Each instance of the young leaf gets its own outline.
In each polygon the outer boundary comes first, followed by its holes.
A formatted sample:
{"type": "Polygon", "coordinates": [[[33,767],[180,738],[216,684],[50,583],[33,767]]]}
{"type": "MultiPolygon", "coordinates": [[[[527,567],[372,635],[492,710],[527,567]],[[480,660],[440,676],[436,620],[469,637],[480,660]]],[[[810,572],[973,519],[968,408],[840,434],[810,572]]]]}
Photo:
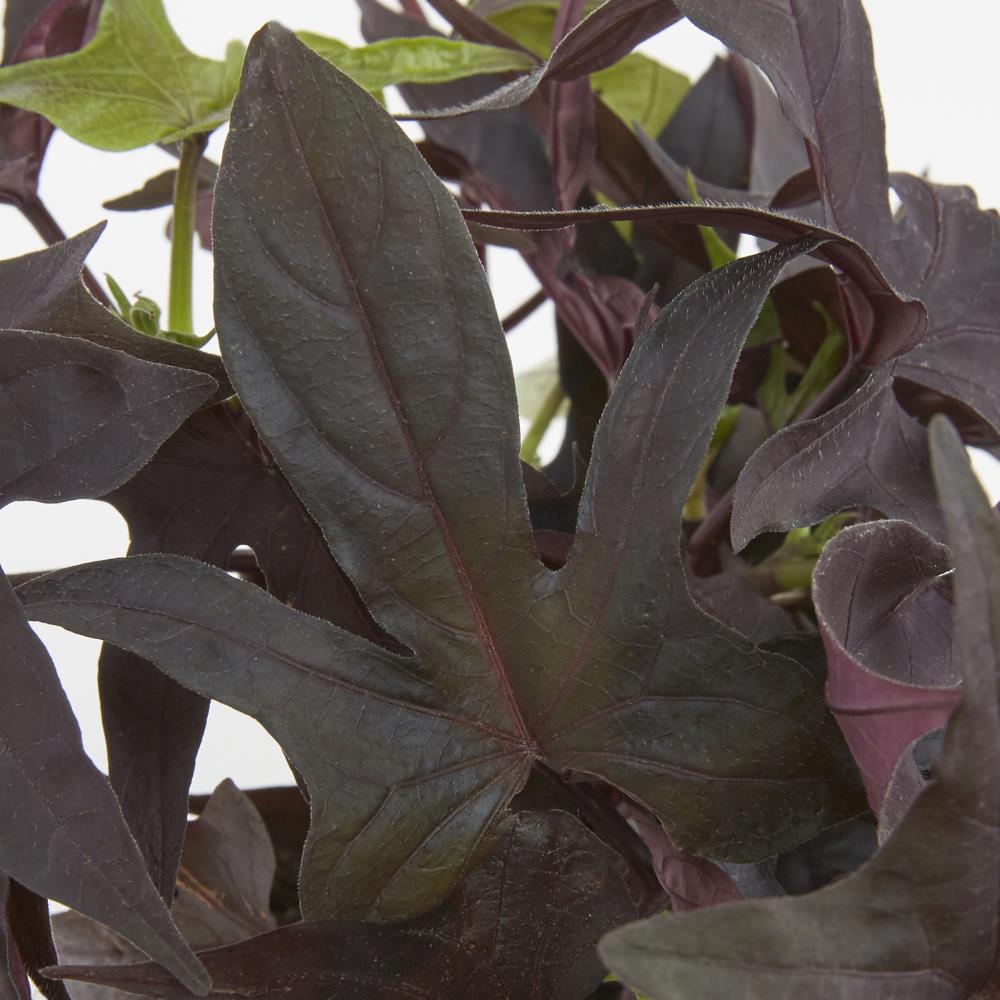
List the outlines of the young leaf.
{"type": "Polygon", "coordinates": [[[83,497],[98,497],[121,484],[147,462],[157,447],[213,392],[216,383],[200,373],[151,363],[76,338],[16,330],[0,330],[0,412],[6,435],[0,466],[0,505],[23,498],[50,502],[83,497]]]}
{"type": "Polygon", "coordinates": [[[0,101],[40,114],[77,140],[100,149],[115,151],[132,149],[159,142],[174,141],[195,133],[210,131],[226,121],[235,83],[232,67],[225,61],[208,60],[189,52],[171,28],[160,0],[105,0],[95,36],[80,52],[0,68],[0,101]]]}
{"type": "Polygon", "coordinates": [[[208,993],[210,981],[172,922],[168,912],[146,874],[143,859],[129,833],[111,788],[84,753],[78,726],[44,646],[31,630],[20,604],[5,578],[0,579],[0,652],[4,666],[5,697],[0,700],[0,784],[3,800],[14,805],[14,819],[0,844],[0,869],[33,891],[71,907],[106,924],[170,970],[199,997],[208,993]]]}
{"type": "Polygon", "coordinates": [[[926,733],[943,726],[959,698],[951,663],[953,637],[948,550],[906,522],[897,522],[855,525],[840,532],[825,549],[813,577],[813,596],[828,661],[827,698],[859,766],[873,811],[878,815],[890,779],[904,750],[926,733]]]}
{"type": "Polygon", "coordinates": [[[224,368],[219,357],[140,334],[95,300],[80,279],[85,260],[104,228],[102,224],[43,250],[0,262],[0,328],[39,331],[82,340],[141,359],[209,375],[219,384],[215,399],[232,395],[224,368]]]}
{"type": "MultiPolygon", "coordinates": [[[[288,984],[294,983],[296,1000],[327,1000],[330,996],[413,997],[422,996],[475,997],[479,1000],[511,1000],[528,996],[557,1000],[578,1000],[599,986],[603,973],[593,947],[603,931],[638,913],[631,873],[621,857],[568,813],[554,811],[519,814],[486,864],[471,873],[441,909],[411,922],[381,926],[334,922],[286,927],[229,948],[216,949],[203,957],[216,985],[210,997],[252,996],[265,1000],[288,996],[288,984]]],[[[153,965],[112,968],[77,967],[48,970],[51,974],[85,982],[115,985],[131,994],[181,1000],[187,994],[153,965]]]]}
{"type": "Polygon", "coordinates": [[[734,550],[739,551],[764,531],[784,531],[821,521],[829,515],[861,505],[872,507],[888,517],[908,520],[935,538],[943,538],[944,524],[930,480],[930,463],[926,429],[900,406],[893,389],[891,372],[876,371],[859,390],[824,415],[792,425],[767,440],[745,465],[736,484],[731,531],[734,550]]]}
{"type": "MultiPolygon", "coordinates": [[[[943,748],[931,781],[875,857],[860,870],[819,892],[795,898],[737,903],[677,917],[664,916],[614,932],[603,941],[600,953],[613,969],[654,1000],[683,998],[769,1000],[777,996],[808,996],[823,1000],[869,1000],[889,996],[941,1000],[969,996],[987,981],[997,953],[1000,839],[1000,654],[996,641],[1000,620],[1000,523],[976,480],[957,434],[941,417],[930,425],[934,469],[955,561],[955,659],[964,681],[961,699],[948,724],[943,748]]],[[[889,524],[870,529],[892,533],[899,529],[889,524]]]]}
{"type": "Polygon", "coordinates": [[[216,208],[216,310],[226,365],[259,432],[378,622],[414,653],[394,653],[291,610],[217,570],[167,556],[112,561],[36,580],[23,591],[34,616],[100,635],[150,659],[178,681],[261,719],[282,745],[311,790],[312,825],[303,860],[303,915],[404,918],[441,901],[496,834],[498,821],[535,760],[605,778],[645,804],[684,850],[745,861],[789,847],[859,807],[858,790],[813,676],[792,659],[762,651],[701,612],[688,594],[678,542],[682,508],[709,443],[744,338],[781,269],[816,243],[791,243],[712,273],[665,309],[637,346],[601,421],[571,559],[559,574],[548,573],[536,559],[517,453],[517,417],[510,361],[479,261],[453,198],[375,101],[281,29],[270,27],[252,45],[221,171],[216,208]]]}
{"type": "Polygon", "coordinates": [[[439,84],[487,74],[525,71],[533,68],[536,62],[527,54],[510,49],[430,36],[410,39],[405,38],[389,39],[353,49],[345,43],[310,32],[299,32],[299,39],[338,68],[366,90],[379,91],[386,87],[405,83],[420,84],[439,84]]]}

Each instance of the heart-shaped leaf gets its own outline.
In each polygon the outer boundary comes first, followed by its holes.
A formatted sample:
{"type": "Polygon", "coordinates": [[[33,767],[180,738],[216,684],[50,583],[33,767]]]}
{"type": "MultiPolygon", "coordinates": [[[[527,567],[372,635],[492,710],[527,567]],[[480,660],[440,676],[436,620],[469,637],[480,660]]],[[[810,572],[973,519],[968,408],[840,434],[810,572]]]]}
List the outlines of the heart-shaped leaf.
{"type": "Polygon", "coordinates": [[[380,625],[413,652],[403,656],[300,614],[217,570],[166,555],[111,561],[37,580],[23,590],[32,615],[111,640],[151,660],[185,685],[259,718],[278,739],[311,790],[312,825],[303,860],[302,903],[306,917],[402,918],[442,900],[498,831],[506,805],[536,761],[600,776],[639,800],[660,818],[678,847],[715,857],[749,861],[792,846],[859,807],[857,788],[812,674],[791,658],[763,651],[702,612],[688,594],[679,547],[681,511],[709,443],[743,341],[784,264],[817,246],[813,239],[790,243],[711,273],[678,297],[641,338],[603,415],[581,504],[574,548],[560,573],[546,571],[536,558],[517,452],[518,426],[509,357],[480,263],[452,196],[431,173],[408,139],[369,96],[279,28],[259,34],[251,49],[220,176],[216,207],[217,319],[227,368],[260,434],[380,625]],[[259,141],[264,132],[284,139],[278,149],[259,141]]]}

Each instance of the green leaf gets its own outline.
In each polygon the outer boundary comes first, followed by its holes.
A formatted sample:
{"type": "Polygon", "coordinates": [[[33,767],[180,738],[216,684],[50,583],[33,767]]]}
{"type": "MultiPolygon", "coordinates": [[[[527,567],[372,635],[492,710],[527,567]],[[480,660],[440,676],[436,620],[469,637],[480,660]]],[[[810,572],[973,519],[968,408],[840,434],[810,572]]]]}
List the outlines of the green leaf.
{"type": "Polygon", "coordinates": [[[155,143],[176,141],[188,135],[212,130],[227,120],[238,75],[241,48],[234,42],[223,62],[199,57],[186,49],[169,24],[161,0],[106,0],[94,39],[80,51],[52,58],[33,60],[0,69],[0,101],[41,114],[72,137],[88,145],[111,151],[128,150],[155,143]]]}
{"type": "Polygon", "coordinates": [[[691,88],[687,77],[640,53],[632,53],[614,65],[591,75],[591,83],[596,94],[630,127],[637,125],[647,135],[658,136],[691,88]]]}
{"type": "Polygon", "coordinates": [[[537,64],[530,56],[514,50],[436,37],[398,38],[384,40],[354,49],[340,41],[310,32],[299,32],[299,39],[365,89],[374,92],[389,86],[404,84],[440,84],[484,74],[530,71],[537,64]]]}
{"type": "MultiPolygon", "coordinates": [[[[687,77],[640,53],[632,53],[614,65],[591,75],[591,83],[596,94],[630,127],[636,122],[647,135],[658,136],[691,87],[687,77]]],[[[540,58],[547,58],[551,54],[553,33],[558,3],[534,3],[503,9],[487,19],[540,58]]],[[[601,4],[593,3],[586,5],[585,13],[590,13],[601,4]]]]}
{"type": "MultiPolygon", "coordinates": [[[[699,910],[682,916],[664,915],[614,931],[601,945],[602,958],[627,982],[657,1000],[772,1000],[777,997],[808,997],[817,1000],[951,1000],[972,995],[984,984],[995,962],[1000,898],[1000,693],[1000,522],[976,479],[958,435],[944,417],[933,418],[930,433],[934,475],[955,562],[955,657],[963,678],[962,699],[951,715],[934,775],[873,859],[853,874],[817,892],[797,897],[756,900],[699,910]]],[[[893,533],[899,522],[887,521],[847,528],[829,544],[872,548],[872,533],[893,533]]]]}

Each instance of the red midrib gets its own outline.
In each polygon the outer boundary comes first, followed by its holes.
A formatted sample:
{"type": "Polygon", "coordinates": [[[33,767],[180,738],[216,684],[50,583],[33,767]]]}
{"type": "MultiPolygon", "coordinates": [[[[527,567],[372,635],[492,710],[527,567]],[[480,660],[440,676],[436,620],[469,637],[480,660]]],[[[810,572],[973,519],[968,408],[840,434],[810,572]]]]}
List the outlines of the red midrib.
{"type": "MultiPolygon", "coordinates": [[[[441,508],[409,427],[409,422],[388,372],[355,279],[332,225],[319,189],[311,170],[292,112],[290,103],[278,75],[271,67],[271,76],[284,110],[289,132],[302,161],[305,173],[313,190],[328,235],[330,248],[336,257],[353,301],[355,313],[360,319],[375,369],[395,415],[427,503],[465,598],[474,615],[481,642],[489,664],[498,681],[512,720],[520,737],[527,746],[534,743],[523,716],[493,634],[476,594],[462,556],[441,508]]],[[[382,184],[381,162],[376,155],[379,188],[382,184]]]]}

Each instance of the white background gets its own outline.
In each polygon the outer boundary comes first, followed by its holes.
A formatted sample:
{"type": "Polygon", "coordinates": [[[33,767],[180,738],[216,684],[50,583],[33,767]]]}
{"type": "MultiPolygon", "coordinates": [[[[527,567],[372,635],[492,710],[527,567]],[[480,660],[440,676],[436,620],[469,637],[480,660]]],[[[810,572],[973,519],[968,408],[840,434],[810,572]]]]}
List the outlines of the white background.
{"type": "MultiPolygon", "coordinates": [[[[867,0],[886,115],[890,168],[928,173],[933,180],[973,185],[984,207],[1000,206],[1000,155],[995,74],[995,41],[1000,35],[1000,6],[992,0],[953,0],[943,8],[926,0],[867,0]]],[[[107,217],[109,226],[90,260],[96,274],[110,272],[129,293],[141,291],[165,304],[169,248],[163,234],[167,210],[127,215],[104,212],[101,202],[131,190],[175,162],[155,148],[111,155],[89,149],[58,133],[52,142],[42,179],[42,196],[67,233],[73,234],[107,217]]],[[[38,570],[124,554],[127,544],[126,527],[116,512],[103,503],[82,501],[60,505],[15,504],[0,512],[0,562],[8,572],[38,570]]],[[[170,19],[187,45],[200,54],[220,58],[229,38],[248,39],[261,24],[274,17],[293,29],[309,29],[360,45],[357,13],[351,0],[165,0],[170,19]]],[[[254,722],[215,704],[194,779],[194,791],[209,791],[226,776],[244,788],[291,781],[279,749],[254,722]]],[[[51,649],[82,726],[86,748],[101,767],[106,764],[94,681],[98,643],[43,625],[38,629],[51,649]]],[[[694,78],[708,66],[719,45],[685,23],[642,46],[644,50],[694,78]]],[[[495,253],[490,263],[499,311],[503,315],[533,292],[534,281],[512,253],[495,253]]],[[[552,352],[551,314],[543,311],[511,339],[515,368],[524,369],[552,352]]],[[[0,259],[40,248],[40,240],[14,209],[0,205],[0,259]]],[[[211,257],[199,250],[196,265],[196,318],[200,330],[211,328],[211,257]]],[[[222,129],[213,139],[208,154],[218,160],[224,136],[222,129]]],[[[988,474],[994,494],[1000,493],[1000,476],[988,474]]]]}

